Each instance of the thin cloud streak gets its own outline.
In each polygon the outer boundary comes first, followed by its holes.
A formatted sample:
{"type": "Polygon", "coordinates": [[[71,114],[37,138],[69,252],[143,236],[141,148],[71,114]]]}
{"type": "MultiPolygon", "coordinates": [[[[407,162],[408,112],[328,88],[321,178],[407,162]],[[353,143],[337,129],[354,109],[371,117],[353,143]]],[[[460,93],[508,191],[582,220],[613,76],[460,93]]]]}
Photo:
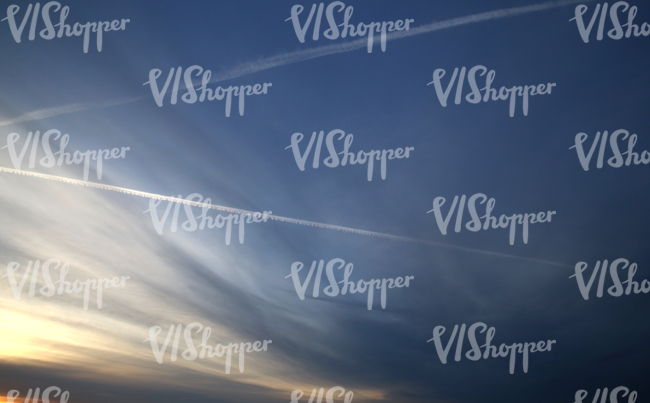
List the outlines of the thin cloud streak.
{"type": "Polygon", "coordinates": [[[4,121],[0,121],[0,127],[19,123],[43,119],[56,116],[93,109],[100,109],[112,106],[120,105],[137,101],[143,99],[144,95],[139,97],[125,98],[97,103],[79,103],[56,107],[42,109],[30,112],[26,114],[9,119],[4,121]]]}
{"type": "MultiPolygon", "coordinates": [[[[273,68],[334,54],[347,52],[367,47],[368,42],[367,37],[343,43],[324,46],[303,50],[285,53],[243,64],[231,70],[213,76],[209,83],[215,83],[273,68]]],[[[405,38],[431,32],[464,25],[521,15],[565,6],[573,4],[589,2],[594,0],[565,0],[547,2],[534,5],[497,10],[436,22],[402,31],[395,31],[386,35],[387,41],[405,38]]],[[[43,119],[60,115],[94,109],[99,109],[134,102],[145,98],[145,96],[123,99],[91,104],[74,104],[37,110],[29,113],[0,122],[0,127],[18,123],[43,119]]],[[[380,36],[374,36],[374,45],[380,41],[380,36]]],[[[181,84],[181,88],[186,88],[185,84],[181,84]]],[[[198,79],[195,83],[202,84],[198,79]]]]}
{"type": "MultiPolygon", "coordinates": [[[[254,73],[272,68],[286,65],[334,54],[347,52],[367,47],[368,41],[366,37],[348,42],[285,53],[243,64],[231,70],[215,75],[209,82],[214,83],[254,73]]],[[[589,2],[594,0],[565,0],[547,2],[534,5],[497,10],[432,23],[410,29],[406,31],[395,31],[386,35],[386,41],[399,39],[459,26],[531,13],[565,6],[573,4],[589,2]]],[[[374,39],[374,45],[380,41],[380,36],[376,35],[374,39]]]]}
{"type": "MultiPolygon", "coordinates": [[[[381,238],[428,245],[497,257],[503,257],[513,259],[518,259],[538,263],[563,267],[572,267],[572,266],[560,263],[531,258],[476,249],[452,245],[438,242],[407,237],[328,224],[297,219],[274,215],[268,215],[268,218],[277,221],[321,228],[335,230],[368,236],[372,236],[381,238]]],[[[50,175],[0,167],[0,172],[10,173],[29,176],[61,182],[69,184],[84,186],[123,193],[146,198],[179,203],[202,208],[204,207],[236,214],[253,214],[254,212],[230,207],[203,203],[145,192],[125,188],[50,175]]]]}

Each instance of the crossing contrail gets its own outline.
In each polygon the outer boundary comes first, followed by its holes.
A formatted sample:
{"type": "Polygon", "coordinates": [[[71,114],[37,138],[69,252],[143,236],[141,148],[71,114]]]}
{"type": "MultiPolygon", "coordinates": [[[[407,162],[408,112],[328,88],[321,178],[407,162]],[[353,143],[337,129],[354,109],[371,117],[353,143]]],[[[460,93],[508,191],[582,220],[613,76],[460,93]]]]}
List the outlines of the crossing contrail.
{"type": "MultiPolygon", "coordinates": [[[[210,82],[214,83],[277,67],[312,59],[329,55],[357,50],[368,46],[368,38],[363,38],[342,43],[285,53],[243,64],[231,70],[226,71],[213,76],[210,82]]],[[[523,6],[497,10],[431,23],[406,30],[387,33],[386,41],[401,39],[435,31],[471,24],[510,17],[581,3],[589,2],[594,0],[563,0],[561,1],[553,1],[527,6],[523,6]]],[[[374,36],[375,45],[380,41],[380,36],[374,36]]]]}
{"type": "MultiPolygon", "coordinates": [[[[352,51],[366,47],[368,43],[368,39],[358,39],[352,41],[291,52],[284,53],[242,64],[232,69],[216,74],[211,78],[210,82],[215,83],[273,68],[334,54],[352,51]]],[[[586,3],[594,0],[562,0],[497,10],[436,22],[412,28],[407,31],[394,31],[386,35],[386,41],[401,39],[440,30],[477,23],[532,13],[579,3],[586,3]]],[[[99,109],[106,107],[129,103],[146,98],[144,96],[139,97],[109,101],[103,103],[85,104],[80,103],[38,110],[0,122],[0,127],[17,123],[42,119],[86,110],[99,109]]],[[[380,36],[374,36],[375,43],[380,40],[380,36]]],[[[200,80],[196,80],[196,84],[201,85],[200,80]]],[[[184,82],[180,87],[185,88],[184,82]]]]}
{"type": "MultiPolygon", "coordinates": [[[[563,267],[572,267],[572,266],[560,263],[532,258],[458,246],[428,240],[424,240],[365,230],[286,217],[270,214],[267,219],[288,223],[321,228],[368,236],[433,246],[496,257],[515,259],[544,264],[563,267]]],[[[123,193],[146,198],[172,202],[203,208],[208,208],[238,214],[252,214],[256,212],[229,207],[204,203],[135,190],[103,184],[66,178],[57,176],[0,167],[0,172],[9,173],[28,176],[76,185],[123,193]]]]}

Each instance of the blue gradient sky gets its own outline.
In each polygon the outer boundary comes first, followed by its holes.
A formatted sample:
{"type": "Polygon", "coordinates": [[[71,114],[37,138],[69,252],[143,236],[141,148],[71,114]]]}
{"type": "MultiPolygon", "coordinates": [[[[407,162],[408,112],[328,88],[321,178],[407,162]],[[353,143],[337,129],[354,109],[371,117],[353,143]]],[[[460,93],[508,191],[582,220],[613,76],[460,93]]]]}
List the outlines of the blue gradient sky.
{"type": "MultiPolygon", "coordinates": [[[[223,101],[157,106],[147,84],[150,69],[162,69],[159,86],[172,67],[198,65],[217,74],[236,72],[244,65],[291,52],[345,43],[348,39],[297,40],[289,16],[296,1],[136,1],[88,2],[68,0],[70,23],[128,18],[127,30],[105,33],[102,53],[92,45],[84,55],[81,37],[30,41],[14,42],[6,20],[0,23],[0,45],[5,52],[0,72],[0,146],[11,132],[21,133],[20,147],[28,131],[56,129],[69,134],[71,151],[129,146],[126,159],[106,161],[101,182],[91,172],[90,181],[168,196],[201,194],[217,205],[437,242],[466,249],[398,241],[275,221],[246,226],[245,243],[225,245],[222,229],[156,234],[145,198],[0,172],[0,268],[55,257],[70,264],[70,280],[130,275],[127,287],[106,290],[102,309],[83,310],[80,295],[15,299],[6,278],[0,280],[0,393],[54,385],[70,392],[72,402],[230,402],[289,401],[292,390],[339,386],[354,391],[354,402],[570,402],[578,389],[589,390],[589,400],[597,388],[626,386],[647,400],[649,295],[582,299],[572,275],[576,262],[588,262],[590,273],[597,260],[625,258],[640,265],[635,280],[650,279],[648,165],[582,170],[573,146],[576,133],[588,133],[587,147],[597,131],[625,129],[639,136],[635,151],[650,149],[650,81],[647,71],[649,37],[583,42],[573,20],[575,4],[445,29],[388,42],[386,51],[358,49],[259,71],[210,85],[273,84],[266,95],[246,97],[245,115],[225,117],[223,101]],[[268,352],[247,355],[245,372],[224,373],[223,359],[156,363],[147,339],[150,326],[193,323],[212,327],[211,344],[273,339],[268,352]],[[509,374],[507,358],[441,363],[430,340],[433,327],[446,326],[445,342],[453,326],[480,322],[496,327],[496,344],[556,339],[552,352],[531,355],[530,372],[509,374]],[[389,290],[387,309],[366,310],[366,294],[312,298],[310,285],[305,300],[298,299],[289,275],[291,263],[338,258],[354,263],[354,280],[416,276],[409,288],[389,290]],[[389,161],[387,179],[366,181],[366,166],[325,167],[298,169],[289,146],[292,134],[337,129],[354,134],[353,151],[415,146],[410,158],[389,161]],[[455,67],[480,65],[496,70],[495,87],[556,82],[551,95],[531,97],[528,116],[508,117],[508,102],[464,103],[441,107],[431,82],[434,69],[445,68],[445,85],[455,67]],[[507,229],[456,233],[440,234],[431,210],[434,197],[446,197],[445,214],[454,196],[477,193],[496,198],[495,215],[556,210],[551,223],[531,225],[528,244],[509,244],[507,229]],[[74,112],[11,123],[26,114],[53,108],[74,112]]],[[[412,27],[495,10],[538,4],[533,1],[354,1],[353,23],[414,18],[412,27]]],[[[28,168],[24,161],[22,170],[82,180],[81,167],[28,168]]],[[[650,21],[650,5],[638,1],[636,23],[650,21]]],[[[7,148],[0,151],[0,167],[13,168],[7,148]]]]}

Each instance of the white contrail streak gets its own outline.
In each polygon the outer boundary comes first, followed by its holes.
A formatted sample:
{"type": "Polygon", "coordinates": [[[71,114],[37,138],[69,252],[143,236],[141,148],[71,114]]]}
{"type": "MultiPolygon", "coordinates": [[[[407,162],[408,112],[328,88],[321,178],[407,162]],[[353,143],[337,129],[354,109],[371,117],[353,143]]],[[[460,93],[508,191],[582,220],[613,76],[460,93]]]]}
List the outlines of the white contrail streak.
{"type": "MultiPolygon", "coordinates": [[[[347,52],[367,47],[367,39],[358,39],[340,44],[323,46],[299,51],[285,53],[251,62],[245,63],[231,70],[214,75],[209,82],[214,83],[243,76],[276,67],[282,66],[333,54],[347,52]]],[[[386,35],[386,40],[395,40],[449,28],[486,21],[509,17],[566,6],[572,4],[589,2],[594,0],[563,0],[542,3],[534,5],[497,10],[446,20],[412,28],[407,31],[395,31],[386,35]]],[[[0,122],[0,127],[16,123],[43,119],[64,114],[134,102],[144,97],[123,99],[94,104],[75,104],[38,110],[0,122]]],[[[375,44],[380,40],[380,36],[374,36],[375,44]]],[[[196,80],[196,84],[201,85],[200,80],[196,80]]],[[[184,82],[180,87],[185,88],[184,82]]]]}
{"type": "MultiPolygon", "coordinates": [[[[264,70],[333,54],[347,52],[367,47],[368,41],[366,37],[348,42],[285,53],[243,64],[231,70],[213,76],[210,82],[217,82],[250,74],[264,70]]],[[[520,15],[561,7],[573,4],[589,2],[594,0],[564,0],[560,1],[553,1],[532,5],[491,11],[432,23],[401,31],[395,31],[386,35],[386,40],[394,40],[459,26],[520,15]]],[[[374,44],[380,42],[380,35],[375,35],[374,44]]]]}
{"type": "MultiPolygon", "coordinates": [[[[369,236],[401,241],[435,246],[445,248],[497,257],[502,257],[523,260],[531,262],[551,265],[563,267],[572,267],[565,264],[537,259],[475,249],[431,241],[399,236],[377,232],[309,221],[273,215],[268,215],[268,219],[289,223],[328,229],[369,236]]],[[[238,214],[252,214],[255,212],[245,210],[187,200],[139,191],[125,188],[44,174],[18,170],[2,167],[0,167],[0,172],[12,173],[56,181],[71,184],[118,192],[146,198],[179,203],[196,207],[207,208],[238,214]]]]}
{"type": "Polygon", "coordinates": [[[98,109],[137,101],[145,97],[141,96],[139,97],[129,98],[125,98],[98,103],[79,103],[49,108],[42,109],[30,112],[26,114],[2,121],[0,121],[0,127],[23,122],[38,120],[65,114],[94,109],[98,109]]]}
{"type": "MultiPolygon", "coordinates": [[[[286,53],[243,64],[231,70],[213,76],[212,83],[234,78],[273,68],[329,55],[357,50],[368,46],[367,37],[343,43],[286,53]]],[[[526,14],[594,0],[562,0],[487,12],[436,22],[406,30],[387,34],[386,40],[395,40],[449,28],[486,21],[526,14]]],[[[442,243],[387,234],[272,215],[268,215],[272,220],[348,232],[363,235],[430,245],[493,256],[511,258],[564,267],[571,267],[560,263],[451,245],[442,243]]],[[[123,188],[107,185],[0,167],[0,172],[5,172],[25,175],[72,184],[119,192],[147,198],[180,203],[198,207],[204,207],[234,213],[252,214],[254,212],[222,206],[196,202],[123,188]]],[[[139,97],[96,104],[76,104],[39,110],[14,118],[0,122],[0,126],[51,117],[63,114],[133,102],[143,98],[139,97]]],[[[379,42],[381,36],[374,36],[375,44],[379,42]]]]}

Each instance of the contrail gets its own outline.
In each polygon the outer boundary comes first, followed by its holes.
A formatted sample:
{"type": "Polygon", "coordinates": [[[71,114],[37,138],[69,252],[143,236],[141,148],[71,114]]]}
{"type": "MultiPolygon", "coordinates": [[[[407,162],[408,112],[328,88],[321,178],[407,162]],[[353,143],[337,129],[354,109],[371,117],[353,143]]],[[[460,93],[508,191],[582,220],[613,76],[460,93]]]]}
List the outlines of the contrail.
{"type": "MultiPolygon", "coordinates": [[[[209,82],[213,83],[239,77],[272,68],[338,53],[347,52],[367,47],[368,42],[367,37],[343,43],[324,46],[303,50],[285,53],[243,64],[231,70],[213,76],[209,82]]],[[[491,11],[432,23],[401,31],[395,31],[386,35],[386,40],[395,40],[454,27],[486,21],[526,14],[565,6],[573,4],[589,2],[594,0],[563,0],[561,1],[552,1],[538,4],[491,11]]],[[[380,36],[374,36],[374,45],[380,41],[380,36]]]]}
{"type": "MultiPolygon", "coordinates": [[[[364,230],[285,217],[274,215],[268,215],[268,218],[276,221],[341,231],[360,235],[371,236],[387,239],[434,246],[496,257],[501,257],[557,266],[564,267],[571,267],[573,266],[555,262],[519,256],[457,246],[443,243],[364,230]]],[[[203,203],[145,192],[98,183],[72,179],[51,175],[18,170],[2,167],[0,167],[0,172],[12,173],[56,181],[70,184],[83,186],[123,193],[146,198],[179,203],[196,207],[207,208],[238,214],[252,214],[255,212],[218,205],[203,203]]]]}
{"type": "Polygon", "coordinates": [[[56,107],[42,109],[30,112],[26,114],[9,119],[4,121],[0,121],[0,127],[18,123],[42,119],[86,110],[97,109],[133,102],[144,98],[144,96],[139,97],[125,98],[98,103],[79,103],[56,107]]]}
{"type": "MultiPolygon", "coordinates": [[[[242,64],[231,70],[214,75],[209,82],[214,83],[243,76],[276,67],[287,65],[333,54],[347,52],[367,47],[367,39],[359,39],[339,44],[323,46],[299,51],[285,53],[251,62],[242,64]]],[[[412,28],[407,31],[395,31],[386,35],[386,40],[395,40],[453,27],[509,17],[566,6],[572,4],[589,2],[594,0],[562,0],[492,11],[446,20],[412,28]]],[[[133,102],[145,98],[145,96],[133,98],[123,99],[94,104],[75,104],[38,110],[4,121],[0,122],[0,127],[16,123],[42,119],[59,115],[123,104],[133,102]]],[[[380,40],[380,36],[374,36],[375,44],[380,40]]],[[[200,80],[196,80],[196,84],[201,84],[200,80]]],[[[185,88],[184,82],[180,88],[185,88]]]]}

